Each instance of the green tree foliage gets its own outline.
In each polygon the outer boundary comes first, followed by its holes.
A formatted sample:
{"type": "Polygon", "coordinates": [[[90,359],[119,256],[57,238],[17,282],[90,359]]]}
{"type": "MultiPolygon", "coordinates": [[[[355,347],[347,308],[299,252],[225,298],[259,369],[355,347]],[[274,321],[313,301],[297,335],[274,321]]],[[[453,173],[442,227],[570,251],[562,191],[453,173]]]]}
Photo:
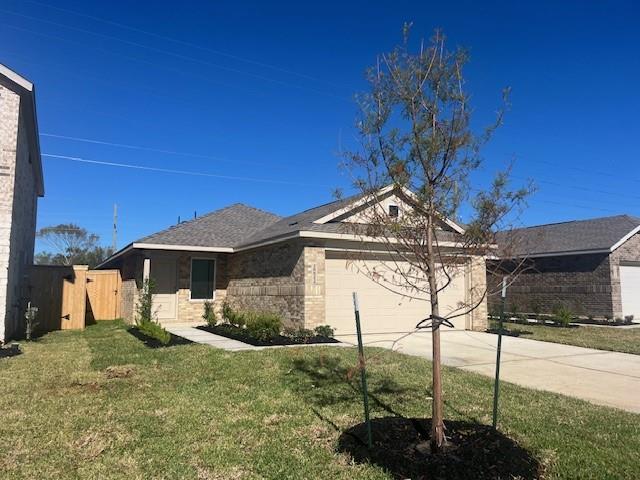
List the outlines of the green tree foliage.
{"type": "Polygon", "coordinates": [[[37,238],[43,241],[50,247],[52,251],[44,251],[35,255],[35,264],[62,265],[72,265],[76,264],[88,265],[92,268],[99,264],[110,256],[114,251],[110,248],[99,245],[99,236],[73,223],[44,227],[37,232],[37,238]]]}

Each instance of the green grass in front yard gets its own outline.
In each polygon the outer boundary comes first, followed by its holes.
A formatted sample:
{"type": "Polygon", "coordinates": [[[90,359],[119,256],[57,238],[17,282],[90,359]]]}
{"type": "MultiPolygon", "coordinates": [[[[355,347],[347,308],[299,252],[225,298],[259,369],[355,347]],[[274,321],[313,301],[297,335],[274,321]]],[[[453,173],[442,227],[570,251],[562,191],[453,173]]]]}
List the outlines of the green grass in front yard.
{"type": "MultiPolygon", "coordinates": [[[[504,322],[504,328],[509,332],[523,338],[604,350],[635,354],[640,354],[640,328],[630,329],[623,329],[619,327],[605,327],[581,326],[565,328],[532,324],[523,324],[511,322],[504,322]]],[[[497,321],[492,321],[492,327],[497,331],[497,321]]]]}
{"type": "MultiPolygon", "coordinates": [[[[354,464],[346,454],[335,453],[339,433],[361,422],[361,400],[357,392],[357,374],[349,380],[343,372],[356,364],[355,350],[336,347],[285,348],[231,354],[199,344],[149,350],[118,323],[104,322],[80,332],[55,332],[24,346],[25,354],[0,360],[0,473],[5,478],[93,478],[108,479],[187,478],[202,479],[251,478],[296,479],[305,478],[360,479],[382,479],[391,477],[378,466],[354,464]]],[[[640,445],[640,416],[553,394],[504,384],[501,393],[501,429],[548,466],[548,478],[632,478],[637,474],[640,445]]],[[[390,410],[407,417],[431,416],[426,386],[430,378],[430,364],[425,360],[383,350],[368,350],[376,356],[369,366],[373,417],[390,416],[390,410]]],[[[447,367],[443,372],[447,419],[490,423],[492,383],[489,378],[447,367]]]]}

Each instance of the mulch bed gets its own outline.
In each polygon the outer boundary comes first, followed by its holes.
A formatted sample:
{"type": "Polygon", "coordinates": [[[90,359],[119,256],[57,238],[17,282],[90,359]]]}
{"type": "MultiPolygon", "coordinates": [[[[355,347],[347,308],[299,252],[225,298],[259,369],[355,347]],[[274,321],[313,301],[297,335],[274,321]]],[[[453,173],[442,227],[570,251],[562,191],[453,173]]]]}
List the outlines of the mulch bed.
{"type": "Polygon", "coordinates": [[[297,341],[289,337],[279,335],[267,341],[259,340],[249,335],[246,330],[232,325],[223,324],[212,326],[206,325],[195,327],[204,331],[236,340],[255,346],[281,346],[294,345],[315,344],[340,343],[337,339],[320,336],[314,336],[310,337],[304,341],[297,341]]]}
{"type": "Polygon", "coordinates": [[[490,426],[460,421],[445,421],[447,444],[442,452],[432,455],[429,447],[430,419],[394,417],[371,419],[373,447],[370,451],[366,444],[366,428],[364,423],[353,426],[342,433],[338,441],[338,451],[347,453],[358,463],[375,464],[387,470],[395,479],[430,479],[537,479],[543,475],[543,467],[537,459],[515,442],[490,426]]]}
{"type": "Polygon", "coordinates": [[[0,347],[0,358],[7,358],[15,356],[22,354],[22,350],[19,348],[14,347],[10,345],[4,347],[0,347]]]}
{"type": "Polygon", "coordinates": [[[171,339],[169,343],[165,345],[156,339],[148,336],[139,331],[136,327],[132,327],[127,329],[128,333],[132,335],[143,342],[147,347],[156,349],[157,348],[171,347],[173,346],[190,344],[194,342],[189,340],[182,337],[171,334],[171,339]]]}

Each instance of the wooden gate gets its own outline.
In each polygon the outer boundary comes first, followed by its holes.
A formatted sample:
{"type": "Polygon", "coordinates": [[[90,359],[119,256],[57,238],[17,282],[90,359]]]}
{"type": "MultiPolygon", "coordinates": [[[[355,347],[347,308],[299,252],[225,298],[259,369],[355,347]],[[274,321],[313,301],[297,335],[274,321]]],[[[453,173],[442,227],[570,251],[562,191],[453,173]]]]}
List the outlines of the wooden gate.
{"type": "Polygon", "coordinates": [[[91,270],[87,272],[86,285],[87,302],[85,318],[87,324],[102,320],[111,320],[120,318],[120,303],[121,277],[118,270],[91,270]]]}
{"type": "Polygon", "coordinates": [[[86,324],[101,320],[110,320],[120,317],[120,275],[118,270],[88,270],[87,266],[78,265],[72,266],[43,266],[37,265],[31,267],[29,278],[29,299],[32,305],[38,307],[37,321],[39,329],[46,331],[84,328],[86,324]]]}

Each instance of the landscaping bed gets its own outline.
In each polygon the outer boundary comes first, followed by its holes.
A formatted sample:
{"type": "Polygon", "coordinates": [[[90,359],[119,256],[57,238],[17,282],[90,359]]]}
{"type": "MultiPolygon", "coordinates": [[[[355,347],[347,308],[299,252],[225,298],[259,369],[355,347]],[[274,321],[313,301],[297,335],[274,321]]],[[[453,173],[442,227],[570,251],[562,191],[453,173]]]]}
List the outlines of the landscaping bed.
{"type": "Polygon", "coordinates": [[[152,348],[158,348],[169,347],[179,345],[184,345],[188,344],[193,343],[192,341],[179,336],[174,335],[169,333],[169,341],[165,343],[153,337],[147,335],[138,329],[138,328],[134,326],[127,329],[130,334],[143,342],[147,347],[152,348]]]}
{"type": "Polygon", "coordinates": [[[290,336],[286,336],[279,334],[265,340],[256,338],[250,335],[246,329],[229,324],[220,324],[215,326],[207,325],[196,327],[199,329],[207,332],[225,337],[255,346],[282,346],[293,345],[316,344],[339,343],[337,339],[317,335],[301,338],[294,338],[290,336]]]}

